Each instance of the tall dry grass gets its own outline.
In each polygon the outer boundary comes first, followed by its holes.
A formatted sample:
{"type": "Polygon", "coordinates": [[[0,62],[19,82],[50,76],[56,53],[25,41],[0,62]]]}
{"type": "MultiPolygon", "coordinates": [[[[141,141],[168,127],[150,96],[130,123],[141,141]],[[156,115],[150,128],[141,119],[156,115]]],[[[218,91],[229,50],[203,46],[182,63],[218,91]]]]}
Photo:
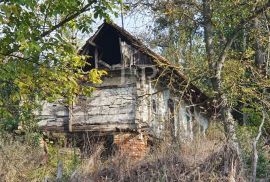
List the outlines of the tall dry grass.
{"type": "MultiPolygon", "coordinates": [[[[86,155],[81,155],[82,159],[75,161],[77,155],[73,152],[64,152],[58,148],[53,146],[49,147],[49,155],[47,161],[44,157],[44,153],[42,148],[33,146],[20,142],[0,143],[0,181],[14,182],[21,181],[44,181],[45,177],[49,181],[54,181],[56,178],[57,164],[59,160],[63,161],[64,173],[62,181],[81,182],[117,181],[122,182],[129,182],[136,181],[140,182],[151,181],[186,181],[230,181],[228,176],[223,175],[224,153],[224,137],[221,131],[210,127],[208,133],[205,138],[199,135],[195,137],[193,141],[185,142],[176,142],[174,143],[166,141],[160,143],[152,147],[148,155],[142,160],[135,161],[122,153],[115,152],[111,157],[107,158],[102,157],[106,149],[102,143],[90,143],[86,150],[91,149],[91,152],[86,155]]],[[[236,169],[234,176],[238,181],[244,181],[240,173],[236,169]]]]}
{"type": "Polygon", "coordinates": [[[191,181],[229,181],[232,176],[239,181],[244,181],[240,174],[235,171],[235,174],[228,176],[223,175],[224,151],[224,144],[220,138],[214,137],[212,136],[211,140],[203,137],[198,137],[193,141],[182,143],[176,143],[172,144],[168,142],[162,142],[159,146],[155,146],[147,156],[142,160],[138,161],[134,161],[127,156],[117,153],[106,161],[101,161],[100,158],[96,157],[102,151],[101,147],[96,153],[92,155],[92,158],[84,160],[79,168],[70,180],[73,182],[104,181],[118,181],[122,182],[139,181],[169,181],[184,181],[182,182],[191,181]]]}
{"type": "Polygon", "coordinates": [[[57,163],[62,160],[63,164],[63,180],[68,181],[70,176],[77,167],[79,163],[78,152],[73,149],[62,149],[57,146],[49,145],[48,150],[48,154],[45,153],[44,148],[24,141],[14,140],[11,139],[7,141],[7,140],[4,141],[0,139],[0,182],[36,182],[43,181],[47,178],[47,181],[54,181],[56,176],[57,168],[57,163]]]}
{"type": "Polygon", "coordinates": [[[0,145],[0,181],[7,182],[16,182],[27,181],[31,180],[32,172],[36,170],[39,166],[43,165],[44,159],[44,155],[43,151],[38,148],[33,148],[32,146],[28,145],[22,145],[22,143],[18,142],[13,142],[8,144],[0,145]]]}

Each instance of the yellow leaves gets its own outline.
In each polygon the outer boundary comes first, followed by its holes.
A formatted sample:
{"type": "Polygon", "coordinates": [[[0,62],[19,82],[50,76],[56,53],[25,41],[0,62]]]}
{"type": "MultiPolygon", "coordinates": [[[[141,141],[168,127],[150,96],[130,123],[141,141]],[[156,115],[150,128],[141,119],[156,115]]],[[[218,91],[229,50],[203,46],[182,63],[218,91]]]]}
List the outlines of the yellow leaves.
{"type": "Polygon", "coordinates": [[[76,27],[76,22],[73,20],[69,22],[69,27],[74,30],[78,27],[76,27]]]}
{"type": "Polygon", "coordinates": [[[26,41],[24,40],[20,42],[20,45],[19,50],[22,51],[27,48],[29,47],[26,41]]]}
{"type": "Polygon", "coordinates": [[[89,79],[92,83],[97,84],[101,84],[102,82],[101,77],[108,74],[107,73],[105,70],[101,70],[93,69],[89,72],[88,77],[89,79]]]}
{"type": "Polygon", "coordinates": [[[241,95],[241,91],[240,86],[245,73],[245,69],[242,64],[239,60],[235,60],[231,59],[226,62],[225,63],[222,75],[223,75],[222,77],[223,79],[225,92],[228,94],[229,98],[233,101],[241,95]]]}
{"type": "Polygon", "coordinates": [[[15,80],[15,84],[19,87],[20,91],[20,92],[22,96],[29,93],[30,92],[31,92],[29,89],[29,84],[31,84],[31,80],[30,77],[26,77],[23,79],[17,79],[15,80]]]}
{"type": "Polygon", "coordinates": [[[11,5],[10,8],[11,12],[15,14],[17,16],[19,16],[20,12],[21,12],[19,7],[15,5],[11,5]]]}
{"type": "Polygon", "coordinates": [[[85,57],[83,56],[76,55],[72,57],[72,63],[73,67],[76,67],[74,68],[79,67],[83,67],[85,64],[85,57]]]}
{"type": "Polygon", "coordinates": [[[173,9],[169,9],[165,11],[164,14],[166,15],[170,15],[174,13],[175,11],[173,9]]]}
{"type": "Polygon", "coordinates": [[[78,56],[74,56],[73,58],[74,62],[78,62],[82,59],[78,56]]]}
{"type": "Polygon", "coordinates": [[[242,93],[243,92],[246,94],[252,95],[251,94],[255,93],[256,89],[255,91],[255,88],[251,87],[242,87],[241,91],[242,89],[242,93]]]}
{"type": "Polygon", "coordinates": [[[17,17],[20,13],[20,9],[19,6],[12,4],[11,5],[5,4],[1,4],[0,9],[1,7],[1,10],[5,12],[5,15],[9,17],[10,16],[13,14],[15,14],[17,17]]]}
{"type": "Polygon", "coordinates": [[[81,90],[81,94],[88,96],[92,95],[90,94],[96,89],[94,87],[84,86],[86,87],[82,87],[81,90]]]}
{"type": "Polygon", "coordinates": [[[245,69],[242,64],[239,60],[230,60],[226,62],[224,66],[224,81],[228,84],[237,84],[238,80],[239,82],[241,78],[244,74],[245,72],[245,69]]]}
{"type": "Polygon", "coordinates": [[[244,53],[244,58],[248,59],[252,59],[253,55],[254,57],[255,52],[252,48],[248,47],[244,53]]]}

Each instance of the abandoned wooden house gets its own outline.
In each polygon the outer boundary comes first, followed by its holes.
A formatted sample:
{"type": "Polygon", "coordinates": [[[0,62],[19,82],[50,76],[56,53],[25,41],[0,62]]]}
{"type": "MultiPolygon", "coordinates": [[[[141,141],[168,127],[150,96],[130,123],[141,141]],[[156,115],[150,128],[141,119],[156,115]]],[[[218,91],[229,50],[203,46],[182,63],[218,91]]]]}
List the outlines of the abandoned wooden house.
{"type": "Polygon", "coordinates": [[[208,125],[207,104],[207,97],[182,74],[178,67],[172,64],[167,60],[149,49],[129,33],[113,23],[105,23],[100,26],[96,32],[86,43],[79,52],[82,55],[89,55],[88,63],[92,64],[84,68],[86,71],[94,68],[107,70],[108,74],[103,79],[103,83],[95,86],[96,88],[91,97],[83,96],[78,96],[75,104],[71,107],[67,107],[58,103],[44,103],[43,108],[38,114],[40,120],[39,125],[42,130],[55,132],[78,133],[86,132],[91,134],[111,136],[114,144],[118,145],[121,150],[130,153],[134,156],[143,154],[148,148],[147,140],[151,137],[161,139],[168,135],[175,140],[184,140],[192,138],[195,131],[204,133],[208,125]]]}

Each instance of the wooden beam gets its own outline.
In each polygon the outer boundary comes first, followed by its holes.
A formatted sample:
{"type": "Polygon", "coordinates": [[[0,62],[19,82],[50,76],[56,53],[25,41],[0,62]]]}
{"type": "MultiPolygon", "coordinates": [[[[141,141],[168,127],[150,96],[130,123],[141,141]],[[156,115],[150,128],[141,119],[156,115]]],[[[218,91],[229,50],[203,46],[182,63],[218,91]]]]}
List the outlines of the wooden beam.
{"type": "Polygon", "coordinates": [[[90,45],[94,46],[95,47],[99,47],[92,41],[88,41],[90,45]]]}
{"type": "MultiPolygon", "coordinates": [[[[113,132],[132,131],[136,131],[137,129],[137,124],[133,123],[125,123],[121,124],[99,124],[85,125],[87,124],[81,125],[72,125],[72,132],[83,132],[87,131],[92,132],[113,132]]],[[[66,125],[58,126],[50,125],[52,126],[43,126],[39,128],[43,131],[47,131],[64,132],[70,132],[67,126],[66,125]]]]}
{"type": "Polygon", "coordinates": [[[73,116],[73,101],[69,106],[69,111],[68,124],[68,128],[69,132],[72,132],[73,116]]]}
{"type": "Polygon", "coordinates": [[[122,46],[121,39],[119,36],[119,43],[120,49],[121,61],[122,67],[123,69],[125,65],[123,57],[122,46]]]}
{"type": "Polygon", "coordinates": [[[112,67],[108,64],[105,62],[101,60],[99,60],[99,63],[107,68],[112,69],[112,67]]]}
{"type": "Polygon", "coordinates": [[[98,50],[96,46],[95,51],[95,68],[98,69],[98,50]]]}

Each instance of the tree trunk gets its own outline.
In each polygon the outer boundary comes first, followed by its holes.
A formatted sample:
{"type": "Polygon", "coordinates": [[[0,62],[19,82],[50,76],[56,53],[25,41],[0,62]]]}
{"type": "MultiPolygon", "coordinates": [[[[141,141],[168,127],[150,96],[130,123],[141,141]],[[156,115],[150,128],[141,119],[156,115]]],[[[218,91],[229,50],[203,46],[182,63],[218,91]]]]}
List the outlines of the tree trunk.
{"type": "Polygon", "coordinates": [[[206,46],[207,57],[210,71],[214,71],[215,66],[214,63],[214,53],[213,36],[213,27],[211,18],[212,16],[210,2],[207,0],[203,0],[203,8],[204,24],[203,22],[204,28],[204,39],[206,46]]]}
{"type": "MultiPolygon", "coordinates": [[[[262,44],[260,40],[260,37],[256,35],[255,38],[255,64],[261,69],[262,69],[264,62],[264,56],[262,44]]],[[[254,20],[254,27],[255,31],[259,31],[260,27],[260,22],[258,18],[256,17],[254,20]]]]}
{"type": "MultiPolygon", "coordinates": [[[[253,152],[252,171],[252,182],[256,182],[257,171],[258,155],[257,144],[262,134],[262,128],[264,124],[266,117],[266,113],[264,109],[262,111],[262,121],[259,127],[257,136],[256,137],[253,142],[252,146],[253,152]]],[[[260,44],[260,40],[257,35],[255,39],[255,62],[256,66],[260,69],[260,71],[264,72],[266,79],[268,75],[267,76],[268,68],[267,69],[268,62],[268,57],[266,64],[265,69],[263,69],[263,65],[265,62],[265,60],[263,52],[262,47],[260,44]]],[[[259,31],[259,23],[260,23],[258,18],[255,18],[254,21],[254,29],[257,31],[259,31]]],[[[266,93],[266,89],[264,89],[263,92],[264,96],[266,93]]],[[[266,27],[269,33],[269,29],[268,24],[266,27]]]]}
{"type": "Polygon", "coordinates": [[[265,111],[261,112],[263,113],[263,116],[262,121],[259,127],[257,136],[256,137],[253,143],[253,154],[252,169],[252,182],[256,182],[256,175],[257,169],[258,157],[257,144],[259,140],[262,133],[262,128],[264,124],[265,120],[265,111]]]}
{"type": "MultiPolygon", "coordinates": [[[[235,121],[232,116],[232,112],[230,107],[227,101],[227,97],[222,92],[222,88],[221,73],[223,64],[225,57],[225,53],[221,56],[221,60],[216,60],[214,55],[213,34],[213,27],[211,19],[212,16],[210,2],[209,0],[203,0],[203,6],[204,28],[204,36],[206,47],[206,51],[210,72],[212,72],[213,76],[211,80],[213,89],[216,93],[216,99],[220,105],[220,109],[224,126],[225,134],[227,139],[225,147],[224,156],[224,174],[231,178],[229,179],[234,179],[235,175],[235,171],[236,165],[240,170],[239,166],[240,160],[239,147],[236,139],[235,126],[235,121]]],[[[225,46],[229,46],[233,43],[231,41],[225,46]]]]}
{"type": "Polygon", "coordinates": [[[226,145],[224,153],[224,175],[229,176],[231,179],[235,177],[237,170],[237,172],[241,171],[242,166],[240,150],[236,135],[235,126],[236,123],[232,115],[232,111],[230,107],[228,106],[226,102],[226,98],[223,97],[223,101],[225,101],[224,105],[221,109],[222,119],[224,124],[224,128],[226,139],[226,145]]]}

